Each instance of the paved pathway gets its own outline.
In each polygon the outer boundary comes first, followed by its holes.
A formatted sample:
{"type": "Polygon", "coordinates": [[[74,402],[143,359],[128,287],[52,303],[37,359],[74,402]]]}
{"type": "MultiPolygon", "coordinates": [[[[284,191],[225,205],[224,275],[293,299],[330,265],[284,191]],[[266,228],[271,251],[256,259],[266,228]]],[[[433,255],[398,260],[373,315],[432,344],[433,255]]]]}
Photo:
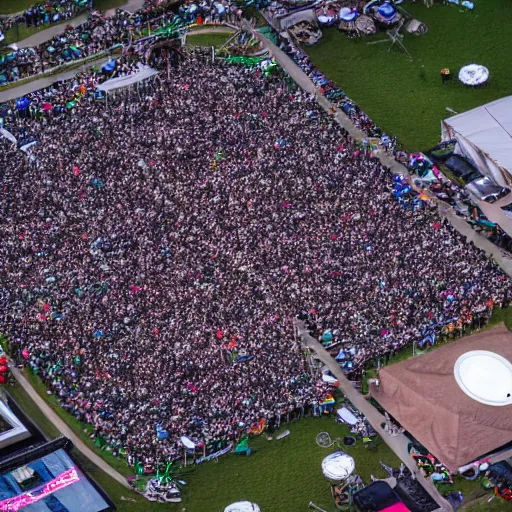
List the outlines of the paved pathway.
{"type": "MultiPolygon", "coordinates": [[[[59,24],[51,25],[47,28],[36,33],[16,43],[19,48],[33,47],[50,40],[65,31],[65,27],[69,25],[75,27],[87,21],[89,13],[85,12],[76,17],[59,24]]],[[[129,0],[120,8],[132,13],[143,7],[144,0],[129,0]]],[[[105,11],[105,16],[115,16],[116,8],[105,11]]]]}
{"type": "Polygon", "coordinates": [[[10,361],[9,367],[13,375],[17,381],[24,389],[44,414],[64,436],[68,438],[80,452],[99,468],[128,489],[131,489],[125,478],[88,447],[53,410],[44,399],[42,399],[19,369],[10,361]]]}
{"type": "Polygon", "coordinates": [[[85,63],[79,67],[76,67],[68,71],[64,71],[60,73],[24,83],[16,87],[12,87],[5,90],[0,90],[0,103],[4,103],[33,92],[50,86],[54,83],[61,80],[66,80],[72,78],[79,72],[94,66],[101,66],[112,57],[103,57],[98,59],[92,60],[85,63]]]}
{"type": "Polygon", "coordinates": [[[307,346],[315,352],[319,360],[325,364],[340,383],[339,388],[352,404],[356,408],[363,413],[373,428],[381,437],[384,441],[412,472],[421,484],[437,503],[440,511],[447,512],[452,511],[452,507],[439,493],[430,479],[426,479],[418,469],[415,462],[408,452],[408,445],[409,439],[403,434],[393,437],[386,433],[380,425],[386,422],[385,418],[372,404],[368,402],[360,392],[356,390],[340,368],[338,364],[317,340],[313,338],[305,328],[304,323],[296,319],[295,323],[300,337],[307,346]]]}
{"type": "Polygon", "coordinates": [[[75,27],[85,22],[88,17],[88,13],[86,12],[74,18],[67,20],[63,23],[51,25],[47,28],[36,33],[24,39],[17,42],[16,43],[19,48],[25,48],[37,46],[50,40],[56,36],[64,33],[65,27],[70,25],[75,27]]]}

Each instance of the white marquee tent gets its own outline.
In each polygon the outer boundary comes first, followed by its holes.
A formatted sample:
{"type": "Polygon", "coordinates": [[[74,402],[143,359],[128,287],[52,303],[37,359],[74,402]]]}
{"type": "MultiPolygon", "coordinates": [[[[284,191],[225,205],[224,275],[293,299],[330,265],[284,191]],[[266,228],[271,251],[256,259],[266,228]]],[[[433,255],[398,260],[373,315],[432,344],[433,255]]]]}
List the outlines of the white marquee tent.
{"type": "Polygon", "coordinates": [[[154,76],[159,72],[150,67],[139,64],[137,70],[135,73],[125,76],[118,77],[107,81],[97,87],[97,89],[108,93],[108,92],[127,87],[138,83],[154,76]]]}
{"type": "Polygon", "coordinates": [[[442,132],[444,141],[455,137],[458,143],[455,151],[472,161],[482,173],[490,177],[499,185],[504,185],[512,183],[512,96],[508,96],[447,119],[442,122],[442,132]]]}

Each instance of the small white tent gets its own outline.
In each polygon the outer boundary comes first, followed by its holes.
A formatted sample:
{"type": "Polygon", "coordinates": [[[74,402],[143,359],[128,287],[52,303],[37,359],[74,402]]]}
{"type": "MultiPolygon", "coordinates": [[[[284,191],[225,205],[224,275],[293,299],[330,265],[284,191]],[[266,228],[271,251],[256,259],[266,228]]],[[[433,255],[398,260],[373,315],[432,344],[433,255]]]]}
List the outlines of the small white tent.
{"type": "Polygon", "coordinates": [[[504,185],[512,183],[512,96],[508,96],[442,121],[442,132],[444,141],[455,137],[458,143],[455,151],[472,161],[482,173],[490,177],[499,185],[504,185]]]}

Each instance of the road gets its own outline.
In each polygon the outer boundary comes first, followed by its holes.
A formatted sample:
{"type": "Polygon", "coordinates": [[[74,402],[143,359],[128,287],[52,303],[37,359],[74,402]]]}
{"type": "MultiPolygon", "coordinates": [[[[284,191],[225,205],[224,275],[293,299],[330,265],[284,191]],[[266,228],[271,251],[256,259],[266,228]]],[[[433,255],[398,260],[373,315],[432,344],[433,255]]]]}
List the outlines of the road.
{"type": "Polygon", "coordinates": [[[306,329],[302,321],[296,320],[295,323],[299,336],[308,347],[315,352],[317,358],[325,364],[340,383],[339,388],[356,409],[363,413],[373,428],[393,451],[397,456],[410,470],[425,489],[429,493],[439,506],[439,511],[448,512],[452,512],[452,507],[439,493],[430,479],[426,479],[418,469],[415,462],[409,454],[408,449],[409,439],[403,434],[394,437],[387,434],[381,426],[386,422],[385,418],[372,404],[368,402],[360,392],[356,390],[340,368],[338,364],[317,340],[312,337],[306,329]]]}
{"type": "Polygon", "coordinates": [[[65,437],[69,439],[78,450],[93,463],[99,468],[128,489],[131,489],[125,478],[88,447],[52,409],[45,400],[41,398],[20,370],[14,365],[12,361],[9,361],[9,367],[16,380],[28,394],[47,418],[65,437]]]}

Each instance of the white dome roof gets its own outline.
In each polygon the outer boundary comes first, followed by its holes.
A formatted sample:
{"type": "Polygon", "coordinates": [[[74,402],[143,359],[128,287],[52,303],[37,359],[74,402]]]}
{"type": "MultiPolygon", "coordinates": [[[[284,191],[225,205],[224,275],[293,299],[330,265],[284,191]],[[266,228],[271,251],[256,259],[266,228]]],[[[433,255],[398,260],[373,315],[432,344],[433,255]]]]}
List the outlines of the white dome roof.
{"type": "Polygon", "coordinates": [[[500,355],[496,353],[488,351],[477,350],[475,351],[470,351],[460,356],[455,363],[454,374],[456,381],[465,394],[471,398],[481,403],[493,406],[504,406],[512,404],[512,363],[500,355]]]}
{"type": "Polygon", "coordinates": [[[232,504],[226,508],[225,508],[224,512],[260,512],[260,510],[259,506],[253,503],[247,501],[243,501],[241,502],[237,502],[232,504]]]}
{"type": "Polygon", "coordinates": [[[351,456],[341,451],[337,451],[324,458],[322,462],[322,469],[323,473],[329,480],[340,481],[347,479],[353,472],[355,468],[355,461],[351,456]]]}

